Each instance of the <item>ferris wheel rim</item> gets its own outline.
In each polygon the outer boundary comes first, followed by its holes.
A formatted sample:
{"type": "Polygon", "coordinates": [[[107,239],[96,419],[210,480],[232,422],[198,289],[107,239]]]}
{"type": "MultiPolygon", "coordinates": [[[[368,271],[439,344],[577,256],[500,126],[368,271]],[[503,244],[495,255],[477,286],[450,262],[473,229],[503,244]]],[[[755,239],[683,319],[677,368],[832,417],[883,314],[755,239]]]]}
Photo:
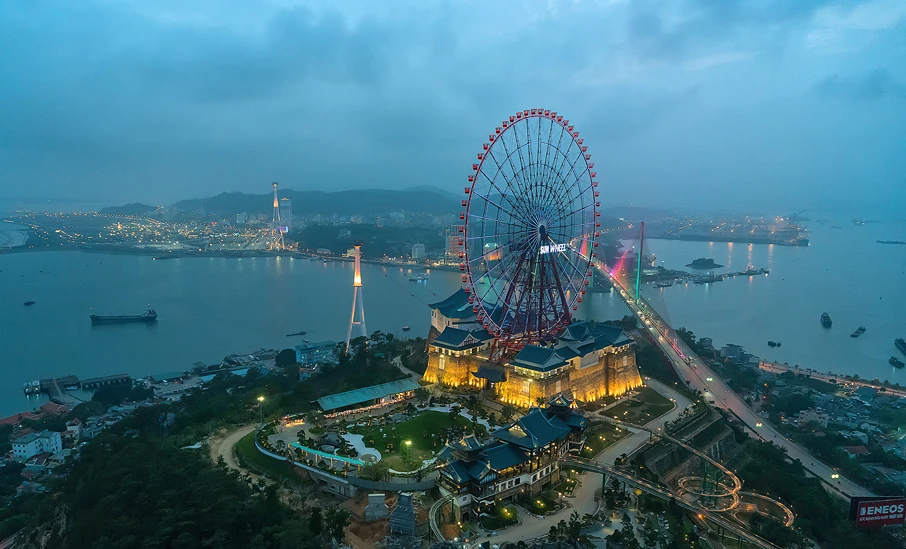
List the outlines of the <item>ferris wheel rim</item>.
{"type": "MultiPolygon", "coordinates": [[[[473,265],[487,260],[487,255],[503,248],[499,246],[475,257],[471,252],[470,240],[486,241],[489,235],[481,233],[471,237],[469,227],[475,218],[488,219],[473,213],[473,202],[478,196],[483,202],[486,215],[489,203],[493,203],[497,210],[497,217],[491,221],[495,224],[517,226],[524,230],[529,230],[525,222],[525,216],[532,213],[510,201],[511,211],[491,201],[490,187],[500,190],[495,183],[497,176],[503,172],[500,163],[493,154],[495,144],[502,143],[506,156],[503,162],[509,162],[515,175],[511,181],[503,176],[507,189],[512,189],[516,183],[521,183],[521,191],[526,192],[526,180],[517,181],[516,175],[517,171],[512,162],[514,152],[519,151],[520,172],[541,166],[543,170],[548,170],[546,177],[553,176],[552,166],[547,164],[550,152],[554,150],[554,161],[558,160],[558,153],[564,162],[571,157],[560,149],[564,134],[568,136],[567,151],[575,145],[577,154],[566,174],[574,173],[576,164],[582,161],[582,170],[576,174],[567,187],[561,175],[563,163],[557,171],[559,190],[570,190],[581,181],[587,181],[587,186],[582,187],[565,205],[570,206],[580,198],[584,202],[580,209],[560,207],[558,220],[564,231],[576,227],[575,217],[586,209],[591,209],[590,217],[578,225],[583,230],[572,236],[568,243],[577,258],[581,257],[582,261],[565,261],[575,272],[569,272],[570,291],[574,291],[568,302],[564,300],[562,310],[558,311],[553,295],[549,296],[551,310],[556,318],[550,318],[544,327],[556,332],[568,323],[588,284],[588,277],[594,267],[595,252],[584,256],[577,251],[572,240],[582,236],[583,245],[591,244],[591,250],[597,247],[599,207],[596,174],[591,156],[575,128],[565,119],[554,111],[539,109],[526,109],[503,121],[482,145],[482,152],[478,153],[478,162],[472,165],[474,175],[469,176],[470,186],[465,189],[468,199],[463,201],[464,211],[461,215],[460,240],[463,248],[460,252],[463,281],[470,296],[469,300],[483,325],[497,338],[506,337],[504,330],[508,318],[495,319],[494,314],[500,306],[511,307],[509,302],[500,303],[502,295],[495,290],[491,300],[487,299],[490,289],[482,296],[478,296],[478,283],[492,273],[499,266],[506,263],[502,260],[476,278],[473,265]],[[526,125],[526,144],[522,146],[516,136],[516,149],[512,152],[507,149],[505,138],[507,132],[514,132],[520,124],[536,118],[550,121],[549,129],[552,136],[555,127],[560,129],[558,143],[552,147],[549,139],[546,143],[537,136],[539,156],[533,163],[529,151],[529,163],[522,158],[521,149],[532,141],[530,133],[526,125]],[[487,197],[475,192],[482,174],[489,184],[487,197]],[[498,166],[493,178],[484,173],[483,167],[490,158],[498,166]],[[544,162],[539,162],[541,144],[546,145],[544,162]],[[588,204],[584,204],[585,198],[590,191],[591,197],[588,204]],[[500,212],[507,212],[506,219],[500,220],[500,212]]],[[[509,261],[518,268],[517,254],[508,254],[509,261]]],[[[552,272],[556,275],[557,257],[549,261],[552,272]]],[[[547,219],[540,226],[541,235],[546,236],[547,219]]],[[[500,192],[501,202],[509,200],[510,193],[500,192]]],[[[545,191],[550,192],[552,185],[544,179],[545,191]]],[[[558,286],[559,294],[562,300],[564,291],[558,286]]],[[[514,279],[506,279],[506,283],[515,284],[514,279]]],[[[514,313],[519,314],[520,301],[514,313]]],[[[540,319],[536,329],[541,330],[540,319]]],[[[545,205],[545,211],[553,210],[545,205]]],[[[507,269],[501,269],[501,273],[506,273],[507,269]]],[[[501,234],[490,235],[497,238],[501,234]]],[[[564,253],[561,248],[557,253],[564,253]]],[[[536,196],[536,201],[542,200],[536,196]]]]}

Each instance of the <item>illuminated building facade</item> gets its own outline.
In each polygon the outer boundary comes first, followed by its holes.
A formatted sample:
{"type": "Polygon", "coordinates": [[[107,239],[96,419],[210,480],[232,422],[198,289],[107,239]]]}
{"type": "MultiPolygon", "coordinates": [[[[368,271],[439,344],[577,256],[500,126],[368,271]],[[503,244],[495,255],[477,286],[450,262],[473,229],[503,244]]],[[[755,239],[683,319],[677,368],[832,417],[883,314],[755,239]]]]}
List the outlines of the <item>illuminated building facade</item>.
{"type": "Polygon", "coordinates": [[[453,520],[460,521],[476,518],[492,504],[520,496],[533,497],[560,480],[558,459],[571,452],[578,452],[584,443],[584,433],[589,421],[581,414],[572,409],[573,401],[562,395],[551,400],[545,408],[534,408],[517,421],[491,433],[489,441],[480,442],[472,435],[447,446],[438,453],[437,461],[440,466],[439,486],[443,494],[453,497],[453,520]]]}
{"type": "Polygon", "coordinates": [[[449,298],[432,306],[432,324],[428,340],[429,356],[424,381],[455,387],[470,386],[482,389],[493,389],[501,401],[523,407],[533,406],[539,399],[547,400],[557,395],[565,394],[582,401],[594,401],[606,396],[618,396],[643,384],[635,360],[634,341],[618,327],[588,322],[575,323],[567,327],[557,340],[545,346],[527,345],[512,358],[502,363],[493,362],[488,359],[493,339],[479,324],[468,301],[468,293],[460,290],[449,298]]]}

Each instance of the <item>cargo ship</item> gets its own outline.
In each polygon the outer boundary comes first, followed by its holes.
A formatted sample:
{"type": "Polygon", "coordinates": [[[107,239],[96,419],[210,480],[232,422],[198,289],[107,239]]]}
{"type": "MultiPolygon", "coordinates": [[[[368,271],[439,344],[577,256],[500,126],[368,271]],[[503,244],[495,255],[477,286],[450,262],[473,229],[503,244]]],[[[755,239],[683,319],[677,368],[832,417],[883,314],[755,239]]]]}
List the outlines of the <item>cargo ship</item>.
{"type": "Polygon", "coordinates": [[[823,312],[820,318],[822,326],[826,328],[831,328],[832,324],[832,320],[827,312],[823,312]]]}
{"type": "Polygon", "coordinates": [[[155,322],[157,319],[157,313],[153,308],[149,307],[147,311],[140,315],[99,315],[91,314],[90,317],[92,324],[111,324],[124,323],[147,322],[155,322]]]}

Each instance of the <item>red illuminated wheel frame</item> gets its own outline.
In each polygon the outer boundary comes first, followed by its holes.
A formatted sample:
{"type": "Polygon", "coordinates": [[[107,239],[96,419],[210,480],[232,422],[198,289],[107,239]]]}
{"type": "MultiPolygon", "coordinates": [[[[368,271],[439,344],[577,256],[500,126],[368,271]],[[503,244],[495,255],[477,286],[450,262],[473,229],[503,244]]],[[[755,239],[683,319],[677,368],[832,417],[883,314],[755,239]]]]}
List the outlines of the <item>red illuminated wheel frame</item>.
{"type": "Polygon", "coordinates": [[[591,156],[583,140],[570,122],[554,111],[530,108],[510,116],[490,134],[473,164],[460,218],[461,265],[464,285],[481,323],[493,335],[504,352],[515,351],[525,346],[554,339],[569,322],[585,292],[596,256],[600,209],[598,185],[591,156]]]}

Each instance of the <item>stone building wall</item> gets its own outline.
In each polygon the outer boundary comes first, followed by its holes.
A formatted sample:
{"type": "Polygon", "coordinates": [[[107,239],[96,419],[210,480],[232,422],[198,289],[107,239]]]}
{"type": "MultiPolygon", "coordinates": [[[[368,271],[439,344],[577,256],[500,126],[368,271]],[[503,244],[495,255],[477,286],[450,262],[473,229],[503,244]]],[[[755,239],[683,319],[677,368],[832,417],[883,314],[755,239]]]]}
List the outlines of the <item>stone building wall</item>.
{"type": "Polygon", "coordinates": [[[503,402],[525,407],[535,405],[537,398],[548,399],[558,394],[571,391],[573,397],[587,402],[597,400],[605,396],[618,396],[643,384],[636,365],[634,347],[628,346],[617,353],[606,352],[601,354],[597,363],[585,368],[570,367],[567,374],[542,380],[531,379],[531,383],[525,383],[528,378],[515,374],[513,367],[506,367],[507,380],[496,385],[497,394],[503,402]],[[626,365],[622,364],[626,356],[626,365]]]}
{"type": "Polygon", "coordinates": [[[499,398],[503,402],[521,407],[535,406],[538,398],[549,399],[559,394],[570,390],[570,377],[568,373],[542,380],[534,379],[516,374],[514,368],[508,365],[505,369],[506,375],[506,381],[496,384],[495,389],[499,398]]]}
{"type": "Polygon", "coordinates": [[[472,384],[475,379],[470,373],[477,371],[482,361],[478,355],[457,356],[445,355],[435,352],[430,352],[428,358],[428,365],[423,380],[429,383],[439,383],[455,387],[472,384]],[[443,361],[443,368],[441,369],[441,361],[443,361]]]}
{"type": "Polygon", "coordinates": [[[612,396],[618,396],[643,385],[636,362],[636,356],[634,347],[630,346],[618,353],[610,353],[606,354],[607,387],[607,395],[612,396]]]}

